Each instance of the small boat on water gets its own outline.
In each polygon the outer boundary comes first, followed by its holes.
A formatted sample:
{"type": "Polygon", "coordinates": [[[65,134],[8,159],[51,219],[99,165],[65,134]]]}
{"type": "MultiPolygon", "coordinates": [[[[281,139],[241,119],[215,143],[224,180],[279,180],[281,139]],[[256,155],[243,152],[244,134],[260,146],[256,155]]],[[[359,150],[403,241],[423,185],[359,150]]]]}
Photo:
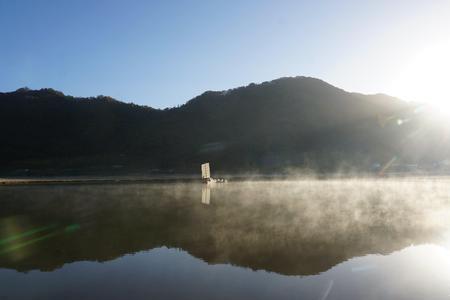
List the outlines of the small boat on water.
{"type": "Polygon", "coordinates": [[[216,179],[212,178],[210,174],[210,164],[208,163],[204,163],[202,164],[201,165],[202,179],[203,183],[207,184],[220,183],[226,183],[227,181],[228,180],[220,178],[216,179]]]}

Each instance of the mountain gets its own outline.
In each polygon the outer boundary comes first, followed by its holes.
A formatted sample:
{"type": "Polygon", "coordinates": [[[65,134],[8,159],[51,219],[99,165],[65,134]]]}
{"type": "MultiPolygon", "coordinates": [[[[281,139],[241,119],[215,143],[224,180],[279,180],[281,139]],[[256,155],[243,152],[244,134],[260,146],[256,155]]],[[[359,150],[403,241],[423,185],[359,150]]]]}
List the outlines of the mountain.
{"type": "Polygon", "coordinates": [[[86,98],[71,97],[52,89],[30,90],[25,88],[9,93],[0,93],[0,127],[2,131],[0,142],[0,172],[9,174],[18,172],[57,173],[110,173],[137,170],[151,172],[198,172],[200,162],[211,161],[215,171],[224,172],[259,171],[278,172],[287,168],[305,168],[328,172],[340,170],[368,170],[372,167],[382,165],[394,157],[409,163],[429,163],[446,158],[449,152],[448,142],[442,144],[442,136],[449,133],[432,126],[430,120],[417,112],[416,105],[382,94],[368,95],[347,92],[318,79],[305,77],[279,79],[220,92],[208,91],[181,106],[164,110],[124,103],[105,96],[86,98]]]}

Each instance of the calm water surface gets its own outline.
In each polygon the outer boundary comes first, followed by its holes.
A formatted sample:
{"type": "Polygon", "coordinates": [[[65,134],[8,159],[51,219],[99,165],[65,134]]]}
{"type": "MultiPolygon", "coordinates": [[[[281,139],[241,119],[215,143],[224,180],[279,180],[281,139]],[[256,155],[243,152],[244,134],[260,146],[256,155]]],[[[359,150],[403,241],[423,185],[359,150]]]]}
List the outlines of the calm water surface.
{"type": "Polygon", "coordinates": [[[320,299],[450,299],[450,180],[412,180],[313,180],[277,182],[232,183],[208,188],[199,184],[157,184],[32,186],[0,187],[0,299],[320,299]]]}

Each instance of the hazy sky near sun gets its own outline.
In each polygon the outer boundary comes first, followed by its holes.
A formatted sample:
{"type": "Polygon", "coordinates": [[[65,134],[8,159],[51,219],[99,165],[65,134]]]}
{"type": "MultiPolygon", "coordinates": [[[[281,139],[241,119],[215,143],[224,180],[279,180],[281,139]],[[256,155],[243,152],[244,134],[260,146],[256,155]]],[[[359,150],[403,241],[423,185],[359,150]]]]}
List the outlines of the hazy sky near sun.
{"type": "Polygon", "coordinates": [[[446,71],[439,69],[448,53],[442,49],[450,49],[450,1],[417,0],[331,1],[267,1],[263,0],[235,1],[170,1],[52,0],[0,0],[0,91],[10,91],[25,86],[32,88],[51,87],[70,95],[83,96],[109,95],[120,100],[162,108],[178,105],[207,90],[221,90],[282,77],[302,75],[317,77],[346,90],[367,93],[382,92],[412,99],[422,92],[407,88],[425,80],[427,89],[435,80],[436,72],[442,77],[446,71]],[[429,67],[427,60],[431,55],[435,66],[429,67]]]}

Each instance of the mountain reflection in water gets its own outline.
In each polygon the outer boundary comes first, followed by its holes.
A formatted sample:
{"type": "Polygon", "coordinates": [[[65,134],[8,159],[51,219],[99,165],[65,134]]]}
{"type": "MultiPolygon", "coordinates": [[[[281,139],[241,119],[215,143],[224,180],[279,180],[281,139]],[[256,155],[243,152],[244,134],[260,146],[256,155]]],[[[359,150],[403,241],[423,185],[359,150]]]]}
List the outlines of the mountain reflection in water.
{"type": "MultiPolygon", "coordinates": [[[[33,282],[75,276],[69,279],[72,285],[91,278],[92,295],[120,299],[118,291],[109,295],[99,292],[100,286],[109,285],[123,276],[134,283],[116,283],[138,297],[151,295],[156,298],[232,298],[291,297],[306,299],[384,299],[392,297],[387,291],[405,288],[402,294],[395,294],[397,298],[412,299],[417,296],[448,297],[450,287],[436,287],[439,281],[425,282],[422,277],[429,273],[441,274],[433,268],[442,267],[449,279],[447,234],[450,223],[449,181],[440,180],[314,180],[275,182],[243,182],[207,187],[200,184],[147,184],[4,187],[0,189],[0,280],[10,283],[8,297],[14,294],[14,284],[35,276],[33,282]],[[206,290],[189,293],[166,294],[161,290],[178,284],[163,276],[171,272],[180,278],[204,281],[206,290]],[[394,283],[407,274],[412,277],[413,270],[420,271],[408,283],[416,282],[416,296],[412,297],[410,287],[406,282],[394,283]],[[159,276],[151,294],[141,277],[150,278],[159,276]],[[375,277],[357,287],[343,282],[364,280],[368,273],[375,277]],[[37,270],[51,273],[34,272],[23,274],[11,271],[25,272],[37,270]],[[394,276],[394,282],[383,282],[389,276],[394,276]],[[215,290],[207,289],[208,284],[215,284],[215,290]],[[267,291],[276,281],[279,285],[267,291]],[[221,286],[226,281],[228,288],[221,286]]],[[[67,297],[61,289],[59,297],[67,297]]]]}

